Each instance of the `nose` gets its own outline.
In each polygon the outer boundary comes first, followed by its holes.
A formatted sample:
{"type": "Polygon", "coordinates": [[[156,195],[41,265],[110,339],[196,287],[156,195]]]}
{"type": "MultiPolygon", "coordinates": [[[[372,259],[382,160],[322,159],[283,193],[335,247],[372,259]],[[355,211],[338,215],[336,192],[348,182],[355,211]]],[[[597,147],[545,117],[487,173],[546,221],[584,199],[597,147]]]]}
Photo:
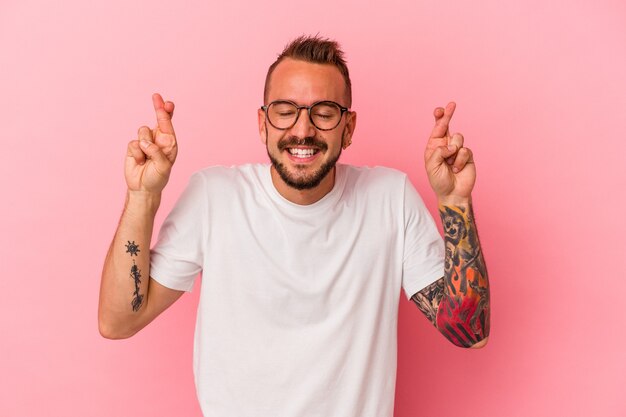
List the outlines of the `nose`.
{"type": "Polygon", "coordinates": [[[309,117],[308,110],[304,108],[299,109],[299,116],[295,124],[290,129],[292,134],[300,138],[311,137],[315,136],[316,130],[309,117]],[[304,112],[304,114],[301,113],[304,112]]]}

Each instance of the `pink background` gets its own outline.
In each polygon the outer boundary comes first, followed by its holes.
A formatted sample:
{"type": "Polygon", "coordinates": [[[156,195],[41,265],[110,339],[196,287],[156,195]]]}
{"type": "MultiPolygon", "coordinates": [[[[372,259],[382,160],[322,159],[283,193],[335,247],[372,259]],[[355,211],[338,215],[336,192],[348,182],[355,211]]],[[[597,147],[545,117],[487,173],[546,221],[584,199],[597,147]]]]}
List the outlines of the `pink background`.
{"type": "Polygon", "coordinates": [[[396,416],[626,416],[626,348],[624,241],[626,123],[626,4],[622,1],[388,1],[384,5],[371,1],[268,2],[264,1],[62,1],[2,0],[0,4],[0,185],[2,193],[0,224],[0,416],[200,416],[192,376],[192,341],[198,292],[187,295],[137,336],[125,341],[108,341],[98,335],[96,317],[101,266],[124,202],[123,162],[126,145],[141,124],[153,124],[150,94],[157,90],[177,104],[175,123],[181,150],[158,217],[159,225],[193,172],[207,165],[266,161],[265,151],[258,138],[256,120],[266,69],[286,42],[300,34],[318,33],[338,39],[346,50],[354,86],[354,108],[360,114],[353,145],[344,155],[343,162],[365,165],[388,165],[408,172],[434,214],[437,206],[424,174],[422,154],[432,123],[432,108],[453,99],[459,104],[451,129],[464,133],[467,145],[474,150],[479,178],[473,197],[492,287],[492,336],[485,350],[457,349],[439,335],[413,305],[401,298],[396,416]]]}

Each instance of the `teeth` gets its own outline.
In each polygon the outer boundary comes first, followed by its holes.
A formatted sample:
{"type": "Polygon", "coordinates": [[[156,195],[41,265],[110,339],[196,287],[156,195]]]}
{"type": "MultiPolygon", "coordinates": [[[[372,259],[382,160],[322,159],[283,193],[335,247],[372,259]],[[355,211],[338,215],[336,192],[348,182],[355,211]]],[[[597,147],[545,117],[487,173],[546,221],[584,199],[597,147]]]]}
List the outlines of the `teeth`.
{"type": "Polygon", "coordinates": [[[292,155],[302,158],[310,157],[311,156],[316,153],[316,150],[312,149],[311,149],[290,148],[289,151],[292,155]]]}

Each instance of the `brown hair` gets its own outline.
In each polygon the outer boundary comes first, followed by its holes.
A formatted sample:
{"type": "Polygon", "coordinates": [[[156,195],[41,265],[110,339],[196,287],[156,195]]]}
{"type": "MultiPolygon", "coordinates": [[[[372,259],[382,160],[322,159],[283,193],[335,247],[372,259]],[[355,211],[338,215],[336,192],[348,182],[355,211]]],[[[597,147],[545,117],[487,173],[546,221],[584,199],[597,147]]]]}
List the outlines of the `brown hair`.
{"type": "Polygon", "coordinates": [[[265,82],[264,93],[264,102],[267,104],[269,85],[271,75],[276,67],[283,59],[288,58],[314,63],[334,65],[341,73],[345,81],[347,101],[347,107],[351,107],[351,83],[347,66],[344,57],[344,53],[340,48],[338,43],[327,38],[322,38],[317,35],[313,36],[308,36],[302,35],[288,44],[273,64],[269,67],[265,82]]]}

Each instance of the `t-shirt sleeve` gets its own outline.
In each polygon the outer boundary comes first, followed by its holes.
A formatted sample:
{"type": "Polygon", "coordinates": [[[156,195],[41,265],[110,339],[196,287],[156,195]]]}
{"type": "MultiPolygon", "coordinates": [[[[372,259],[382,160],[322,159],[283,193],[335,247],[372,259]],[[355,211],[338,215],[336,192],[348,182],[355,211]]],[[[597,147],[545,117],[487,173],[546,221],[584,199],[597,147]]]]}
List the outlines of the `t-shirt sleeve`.
{"type": "Polygon", "coordinates": [[[439,233],[432,217],[425,206],[421,197],[407,178],[405,182],[404,205],[404,218],[405,226],[402,286],[408,299],[418,292],[444,275],[444,260],[445,252],[443,240],[439,233]]]}
{"type": "Polygon", "coordinates": [[[204,181],[201,173],[195,173],[190,179],[189,183],[179,198],[174,207],[165,220],[160,230],[157,242],[151,251],[150,264],[150,276],[162,285],[175,290],[191,291],[195,280],[202,269],[203,257],[203,238],[206,225],[206,203],[204,181]]]}

